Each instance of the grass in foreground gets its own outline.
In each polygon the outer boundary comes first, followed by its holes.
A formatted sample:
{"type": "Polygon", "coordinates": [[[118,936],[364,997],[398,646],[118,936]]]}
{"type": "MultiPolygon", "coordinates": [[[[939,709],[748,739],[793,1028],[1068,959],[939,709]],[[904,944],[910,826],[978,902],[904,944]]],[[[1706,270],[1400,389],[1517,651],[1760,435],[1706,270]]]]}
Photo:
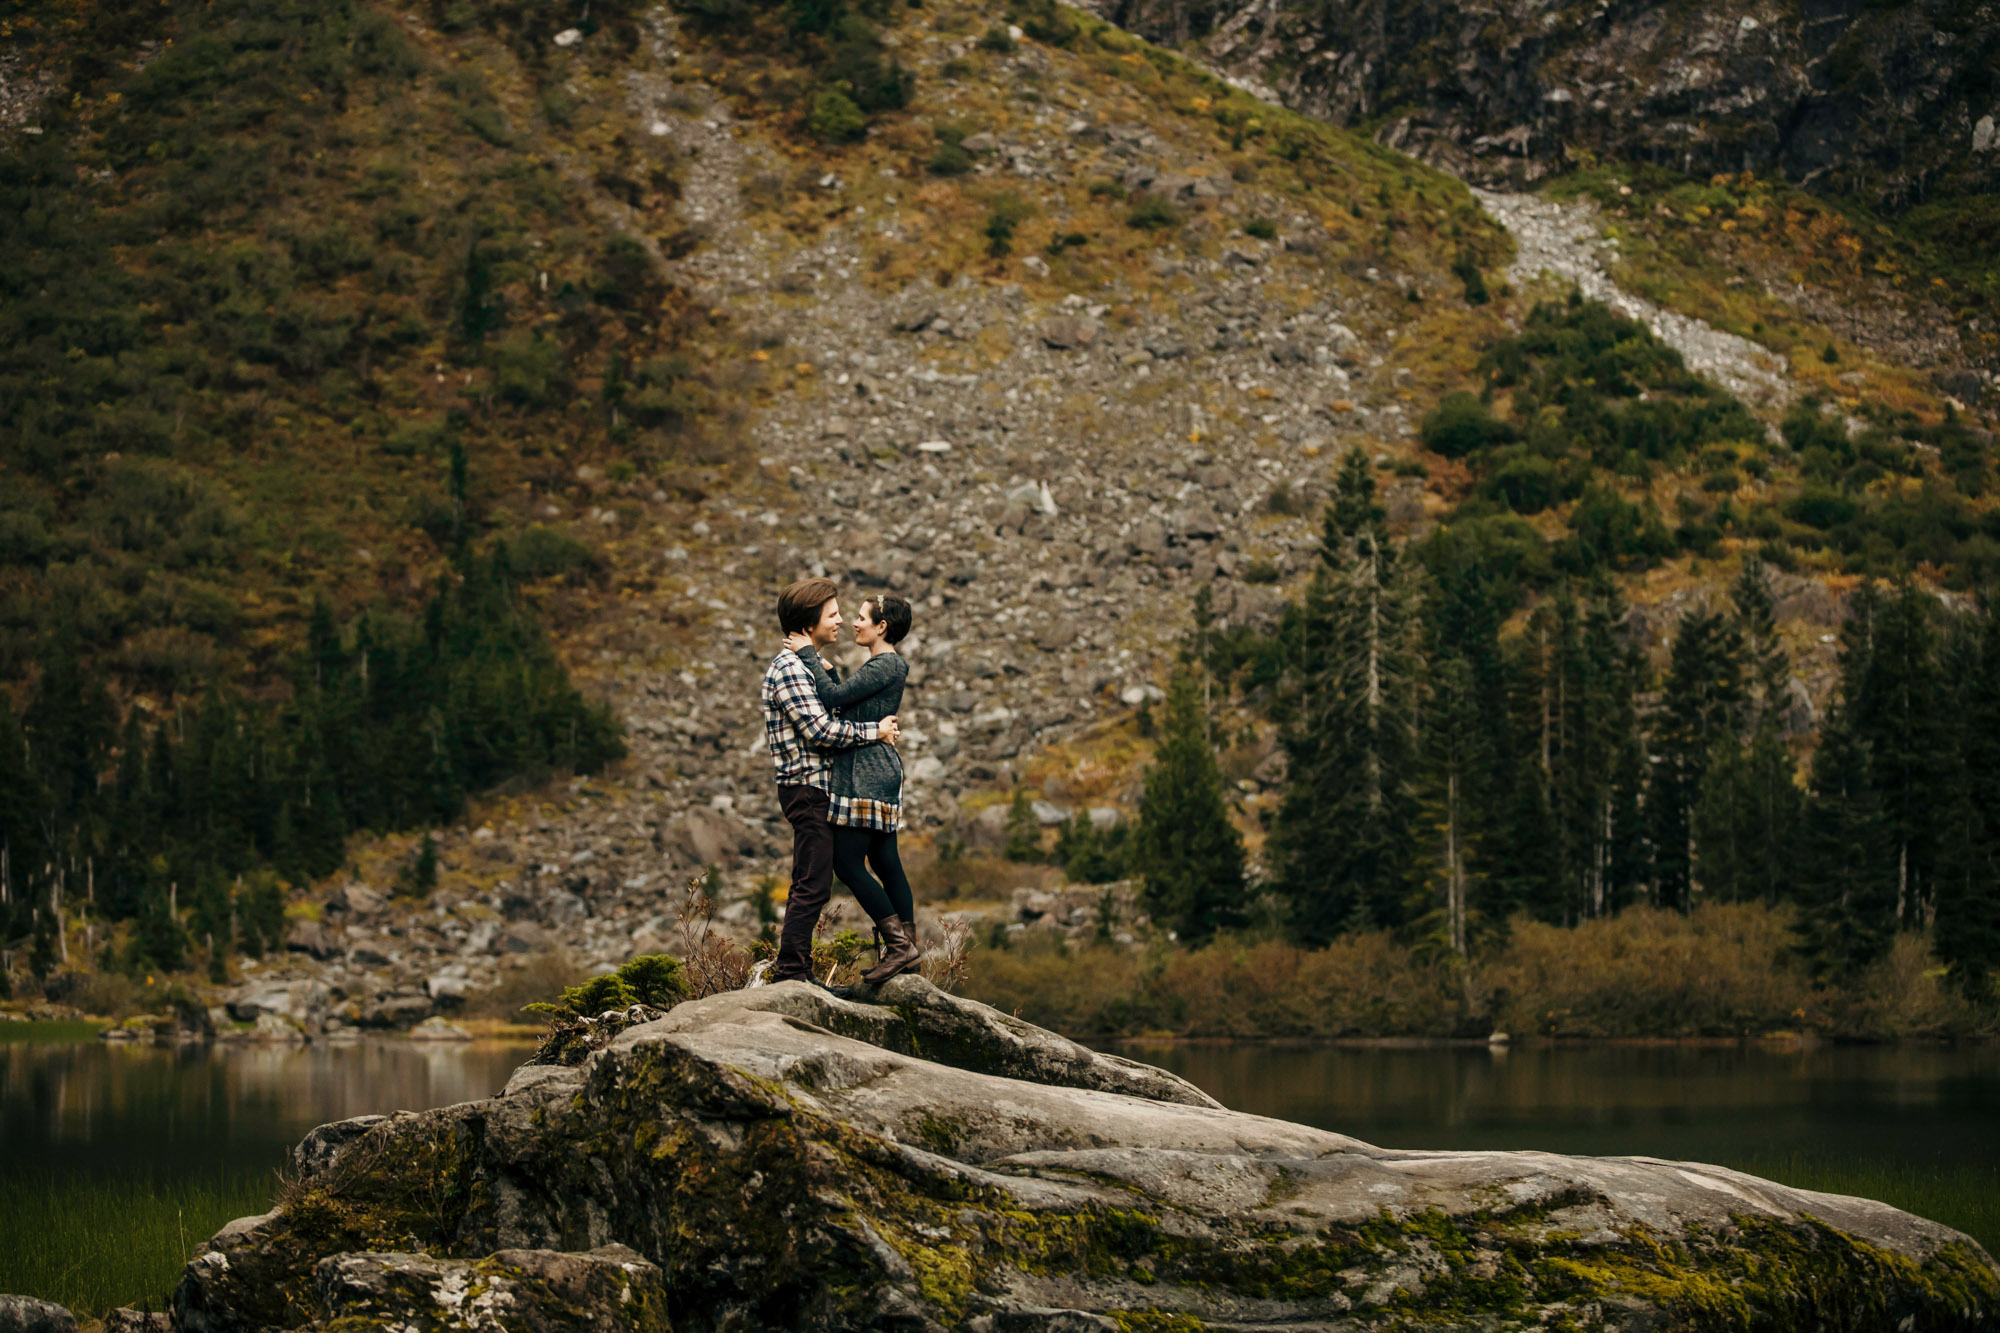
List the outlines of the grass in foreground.
{"type": "Polygon", "coordinates": [[[0,1291],[36,1296],[87,1315],[122,1306],[165,1310],[173,1287],[192,1249],[233,1218],[266,1211],[274,1186],[267,1171],[219,1170],[191,1178],[136,1175],[89,1179],[53,1172],[0,1176],[0,1291]]]}
{"type": "Polygon", "coordinates": [[[1976,1239],[1991,1253],[2000,1253],[2000,1167],[1971,1165],[1941,1160],[1928,1164],[1893,1161],[1857,1161],[1799,1152],[1771,1155],[1752,1155],[1724,1163],[1735,1168],[1800,1189],[1870,1198],[1957,1229],[1976,1239]]]}

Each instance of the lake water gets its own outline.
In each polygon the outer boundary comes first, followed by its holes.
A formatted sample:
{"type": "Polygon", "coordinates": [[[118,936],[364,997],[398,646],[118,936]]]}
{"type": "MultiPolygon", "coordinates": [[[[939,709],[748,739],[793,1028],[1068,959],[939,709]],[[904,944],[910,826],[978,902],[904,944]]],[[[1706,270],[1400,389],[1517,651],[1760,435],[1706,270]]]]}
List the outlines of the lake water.
{"type": "MultiPolygon", "coordinates": [[[[1383,1146],[1446,1149],[1536,1149],[1585,1154],[1636,1154],[1723,1163],[1801,1186],[1874,1196],[1952,1224],[2000,1249],[2000,1046],[1771,1048],[1608,1045],[1507,1049],[1183,1044],[1127,1047],[1127,1053],[1180,1072],[1236,1109],[1322,1126],[1383,1146]]],[[[83,1042],[33,1043],[0,1028],[0,1283],[94,1307],[164,1295],[189,1245],[232,1215],[264,1208],[288,1148],[314,1125],[355,1115],[427,1108],[496,1094],[530,1049],[518,1043],[422,1044],[393,1041],[301,1047],[162,1048],[83,1042]],[[76,1236],[95,1236],[152,1217],[154,1257],[87,1289],[65,1275],[76,1236]]]]}
{"type": "Polygon", "coordinates": [[[533,1048],[519,1043],[417,1043],[395,1041],[279,1046],[214,1045],[173,1048],[95,1041],[64,1045],[0,1040],[0,1177],[18,1172],[208,1174],[218,1169],[279,1169],[290,1146],[318,1124],[363,1114],[425,1109],[494,1095],[533,1048]]]}
{"type": "Polygon", "coordinates": [[[1953,1165],[2000,1170],[2000,1045],[1763,1047],[1618,1044],[1508,1048],[1185,1045],[1129,1048],[1129,1054],[1180,1073],[1234,1109],[1311,1124],[1388,1147],[1450,1149],[1534,1149],[1592,1155],[1639,1155],[1717,1162],[1796,1155],[1890,1161],[1909,1167],[1953,1165]]]}

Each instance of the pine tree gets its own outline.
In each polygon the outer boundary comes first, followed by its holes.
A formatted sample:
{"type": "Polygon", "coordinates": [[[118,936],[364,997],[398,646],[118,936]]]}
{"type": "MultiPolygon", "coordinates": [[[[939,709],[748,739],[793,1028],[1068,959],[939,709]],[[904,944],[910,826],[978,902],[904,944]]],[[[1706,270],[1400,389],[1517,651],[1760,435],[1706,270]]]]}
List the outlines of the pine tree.
{"type": "Polygon", "coordinates": [[[1881,809],[1896,881],[1895,920],[1900,928],[1926,921],[1933,903],[1932,884],[1941,854],[1942,816],[1949,807],[1957,748],[1952,742],[1953,723],[1946,715],[1947,690],[1939,666],[1935,599],[1906,578],[1873,607],[1867,657],[1858,695],[1849,703],[1855,725],[1869,752],[1871,777],[1881,809]]]}
{"type": "Polygon", "coordinates": [[[1484,730],[1475,699],[1470,665],[1463,658],[1447,657],[1435,665],[1424,717],[1422,766],[1416,787],[1426,845],[1420,860],[1417,900],[1409,914],[1419,931],[1461,958],[1467,956],[1479,906],[1474,865],[1477,858],[1474,794],[1487,761],[1484,730]]]}
{"type": "Polygon", "coordinates": [[[1707,895],[1722,901],[1778,901],[1789,896],[1803,797],[1794,778],[1795,765],[1781,730],[1791,663],[1776,628],[1774,599],[1766,569],[1755,553],[1746,556],[1733,592],[1734,622],[1742,648],[1744,666],[1745,720],[1750,731],[1747,747],[1731,732],[1716,738],[1705,779],[1691,816],[1696,852],[1697,877],[1707,895]]]}
{"type": "Polygon", "coordinates": [[[1006,826],[1006,839],[1004,854],[1007,860],[1018,862],[1039,862],[1042,858],[1040,839],[1040,826],[1025,788],[1017,785],[1014,790],[1006,826]]]}
{"type": "Polygon", "coordinates": [[[1962,645],[1963,685],[1956,709],[1959,752],[1941,870],[1937,880],[1934,950],[1955,988],[1974,1000],[1993,997],[2000,974],[2000,608],[1986,607],[1977,640],[1962,645]]]}
{"type": "Polygon", "coordinates": [[[1718,901],[1780,901],[1790,897],[1804,798],[1794,779],[1794,760],[1769,718],[1756,731],[1748,748],[1725,736],[1713,750],[1692,818],[1698,875],[1704,894],[1718,901]]]}
{"type": "Polygon", "coordinates": [[[1656,895],[1661,904],[1686,913],[1691,906],[1696,862],[1694,813],[1715,746],[1736,734],[1743,698],[1741,639],[1733,624],[1719,614],[1699,610],[1685,617],[1674,640],[1653,747],[1656,762],[1647,800],[1653,832],[1656,895]]]}
{"type": "Polygon", "coordinates": [[[1137,824],[1131,839],[1132,868],[1144,877],[1143,900],[1154,919],[1172,928],[1184,942],[1196,944],[1244,922],[1244,852],[1241,835],[1229,818],[1219,766],[1209,739],[1196,684],[1190,672],[1180,670],[1171,682],[1161,736],[1146,778],[1137,824]]]}
{"type": "Polygon", "coordinates": [[[1813,764],[1810,799],[1806,802],[1799,845],[1798,926],[1803,951],[1820,980],[1851,979],[1885,952],[1894,933],[1895,881],[1887,859],[1884,820],[1871,777],[1868,752],[1842,700],[1828,713],[1813,764]]]}
{"type": "Polygon", "coordinates": [[[1790,661],[1776,627],[1775,598],[1766,566],[1756,552],[1745,554],[1739,576],[1732,590],[1736,626],[1742,643],[1746,694],[1752,726],[1760,726],[1783,708],[1790,677],[1790,661]]]}
{"type": "Polygon", "coordinates": [[[1412,788],[1417,764],[1417,694],[1423,666],[1414,570],[1374,527],[1358,531],[1313,580],[1302,613],[1307,658],[1293,721],[1283,736],[1292,779],[1275,819],[1274,838],[1279,888],[1303,937],[1320,944],[1347,929],[1399,924],[1412,868],[1417,810],[1412,788]]]}

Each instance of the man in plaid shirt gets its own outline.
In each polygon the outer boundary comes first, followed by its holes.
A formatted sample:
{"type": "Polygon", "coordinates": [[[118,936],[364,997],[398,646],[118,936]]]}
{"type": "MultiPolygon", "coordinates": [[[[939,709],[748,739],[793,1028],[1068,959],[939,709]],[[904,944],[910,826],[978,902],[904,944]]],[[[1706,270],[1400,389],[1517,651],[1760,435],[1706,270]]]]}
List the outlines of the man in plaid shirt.
{"type": "MultiPolygon", "coordinates": [[[[815,926],[832,892],[833,852],[826,752],[885,740],[894,745],[901,735],[895,716],[875,724],[842,721],[820,702],[811,674],[793,651],[782,649],[767,670],[761,692],[765,728],[783,813],[795,832],[793,873],[771,980],[811,980],[811,943],[815,926]]],[[[843,625],[834,582],[819,578],[797,581],[782,592],[777,603],[782,634],[806,634],[816,650],[834,643],[843,625]]]]}

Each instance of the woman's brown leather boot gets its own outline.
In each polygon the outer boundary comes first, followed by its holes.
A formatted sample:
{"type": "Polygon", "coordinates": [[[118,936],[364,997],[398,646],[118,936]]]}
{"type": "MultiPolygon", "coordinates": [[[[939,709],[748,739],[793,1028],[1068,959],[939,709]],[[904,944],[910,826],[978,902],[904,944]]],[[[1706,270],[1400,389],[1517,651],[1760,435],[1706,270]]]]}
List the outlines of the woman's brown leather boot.
{"type": "Polygon", "coordinates": [[[878,986],[895,976],[915,968],[922,957],[912,933],[900,918],[890,917],[876,924],[885,941],[885,950],[878,964],[862,976],[862,981],[869,986],[878,986]]]}

